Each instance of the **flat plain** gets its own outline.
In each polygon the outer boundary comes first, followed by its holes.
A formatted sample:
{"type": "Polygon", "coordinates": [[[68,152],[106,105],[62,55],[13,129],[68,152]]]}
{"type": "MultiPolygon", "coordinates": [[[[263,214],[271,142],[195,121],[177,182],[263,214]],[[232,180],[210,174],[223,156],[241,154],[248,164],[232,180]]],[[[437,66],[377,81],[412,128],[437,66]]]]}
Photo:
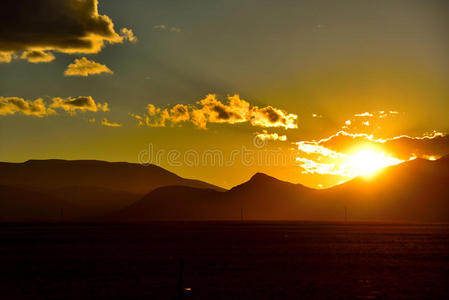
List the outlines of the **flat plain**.
{"type": "Polygon", "coordinates": [[[0,294],[2,299],[177,299],[182,276],[182,289],[189,288],[185,298],[194,299],[449,299],[449,225],[432,225],[363,223],[260,222],[167,222],[138,224],[0,224],[0,294]]]}

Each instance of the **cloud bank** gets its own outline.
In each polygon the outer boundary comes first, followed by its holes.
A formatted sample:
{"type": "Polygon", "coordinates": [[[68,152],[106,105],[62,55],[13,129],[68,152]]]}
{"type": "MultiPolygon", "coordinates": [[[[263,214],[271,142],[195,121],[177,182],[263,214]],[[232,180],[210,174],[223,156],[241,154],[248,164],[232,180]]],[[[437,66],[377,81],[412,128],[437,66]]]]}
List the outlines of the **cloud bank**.
{"type": "Polygon", "coordinates": [[[148,105],[146,113],[142,115],[129,114],[138,120],[140,126],[146,125],[152,127],[164,127],[168,125],[174,125],[183,122],[189,122],[201,129],[207,129],[208,123],[225,123],[230,124],[243,123],[247,122],[254,126],[267,127],[280,127],[286,129],[297,128],[297,115],[289,113],[281,109],[270,106],[262,107],[255,106],[244,100],[238,95],[228,96],[226,102],[219,101],[216,95],[210,94],[203,99],[197,102],[193,105],[178,104],[170,108],[166,108],[162,109],[151,104],[148,105]]]}
{"type": "Polygon", "coordinates": [[[449,153],[449,135],[437,132],[416,137],[404,135],[386,139],[379,139],[367,134],[354,134],[341,131],[329,137],[318,141],[301,141],[296,143],[298,147],[298,156],[297,160],[306,173],[312,173],[336,175],[347,177],[352,177],[351,170],[347,165],[348,158],[349,158],[361,149],[376,149],[376,152],[383,156],[382,160],[393,164],[417,158],[436,159],[449,153]]]}
{"type": "Polygon", "coordinates": [[[344,131],[341,131],[328,138],[320,140],[316,144],[341,153],[351,153],[355,149],[362,146],[379,148],[393,156],[403,160],[407,160],[414,157],[442,156],[449,153],[449,136],[439,132],[435,132],[421,136],[415,137],[404,135],[386,139],[376,139],[373,135],[361,134],[352,134],[344,131]]]}

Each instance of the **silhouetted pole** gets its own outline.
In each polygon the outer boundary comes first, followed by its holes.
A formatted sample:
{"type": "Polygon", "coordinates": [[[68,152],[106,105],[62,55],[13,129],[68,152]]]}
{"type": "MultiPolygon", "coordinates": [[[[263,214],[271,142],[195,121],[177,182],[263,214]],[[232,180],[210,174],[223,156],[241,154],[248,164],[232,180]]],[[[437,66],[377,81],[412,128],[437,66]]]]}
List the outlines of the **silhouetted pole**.
{"type": "Polygon", "coordinates": [[[182,300],[183,296],[183,279],[184,265],[184,261],[182,257],[181,256],[179,263],[179,270],[178,287],[178,299],[181,300],[182,300]]]}

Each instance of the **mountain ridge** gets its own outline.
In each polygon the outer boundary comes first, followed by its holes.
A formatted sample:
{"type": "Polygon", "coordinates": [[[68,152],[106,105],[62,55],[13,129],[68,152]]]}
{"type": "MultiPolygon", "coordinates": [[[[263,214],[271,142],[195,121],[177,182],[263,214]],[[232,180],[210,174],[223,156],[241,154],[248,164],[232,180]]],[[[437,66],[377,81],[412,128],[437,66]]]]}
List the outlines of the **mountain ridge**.
{"type": "MultiPolygon", "coordinates": [[[[392,221],[403,220],[409,222],[449,222],[449,168],[445,159],[441,161],[416,160],[389,167],[379,171],[370,178],[362,175],[342,184],[326,189],[318,190],[280,180],[263,173],[256,173],[247,181],[232,188],[228,191],[221,193],[212,192],[206,196],[210,198],[209,215],[200,215],[190,208],[196,197],[203,197],[194,188],[191,195],[186,189],[180,195],[168,186],[148,194],[140,200],[140,210],[152,210],[151,218],[142,220],[156,220],[160,218],[168,220],[179,220],[179,213],[172,210],[186,211],[181,220],[214,220],[218,218],[217,211],[222,211],[221,217],[230,220],[248,219],[257,220],[343,220],[348,209],[350,219],[360,221],[392,221]],[[412,173],[413,170],[427,170],[421,174],[412,173]],[[182,198],[188,198],[188,207],[183,203],[182,198]],[[425,191],[432,191],[431,197],[425,195],[425,191]],[[155,202],[166,205],[151,206],[155,202]],[[432,203],[424,203],[421,199],[426,199],[432,203]],[[405,182],[407,186],[402,186],[400,182],[405,182]],[[163,191],[170,191],[166,195],[163,191]]],[[[121,220],[132,220],[132,211],[127,209],[127,217],[121,220]]],[[[204,199],[197,199],[200,207],[204,210],[204,199]]],[[[115,217],[120,220],[120,212],[115,217]]]]}
{"type": "Polygon", "coordinates": [[[60,220],[59,211],[64,208],[66,220],[90,220],[134,222],[139,221],[171,221],[246,220],[317,220],[324,221],[345,219],[346,211],[350,220],[367,221],[448,222],[449,216],[449,155],[434,161],[416,159],[382,169],[371,176],[360,176],[331,188],[319,190],[281,180],[260,172],[256,173],[246,181],[227,190],[202,182],[187,180],[157,166],[146,167],[130,163],[83,160],[70,161],[62,160],[31,160],[21,164],[13,163],[0,163],[0,189],[2,212],[0,218],[10,219],[15,216],[17,220],[32,219],[41,219],[34,209],[50,220],[60,220]],[[20,209],[22,204],[26,218],[21,218],[20,209]],[[12,207],[10,217],[3,212],[8,211],[8,206],[12,207]],[[39,200],[49,208],[39,208],[39,200]],[[139,185],[132,185],[134,179],[140,180],[139,185]],[[26,210],[27,202],[33,209],[26,210]],[[6,184],[14,181],[17,186],[6,184]],[[123,192],[122,187],[129,187],[123,192]]]}
{"type": "Polygon", "coordinates": [[[203,188],[213,188],[222,191],[226,189],[199,180],[183,178],[161,167],[152,164],[145,166],[136,163],[120,162],[110,162],[99,160],[71,160],[50,159],[46,160],[28,160],[23,163],[18,163],[0,162],[0,184],[19,187],[56,188],[76,185],[81,186],[95,186],[136,193],[145,194],[157,187],[171,185],[188,185],[203,188]]]}

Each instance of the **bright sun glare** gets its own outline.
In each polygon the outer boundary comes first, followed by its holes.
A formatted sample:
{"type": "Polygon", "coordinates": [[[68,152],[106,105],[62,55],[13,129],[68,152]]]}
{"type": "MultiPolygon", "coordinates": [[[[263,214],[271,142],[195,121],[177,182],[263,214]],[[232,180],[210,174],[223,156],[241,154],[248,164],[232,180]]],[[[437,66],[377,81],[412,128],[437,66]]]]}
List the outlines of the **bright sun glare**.
{"type": "Polygon", "coordinates": [[[373,149],[362,149],[349,156],[347,163],[348,168],[354,173],[354,176],[365,175],[363,176],[371,175],[378,170],[388,166],[394,165],[402,162],[402,160],[387,155],[383,152],[377,151],[373,149]]]}

